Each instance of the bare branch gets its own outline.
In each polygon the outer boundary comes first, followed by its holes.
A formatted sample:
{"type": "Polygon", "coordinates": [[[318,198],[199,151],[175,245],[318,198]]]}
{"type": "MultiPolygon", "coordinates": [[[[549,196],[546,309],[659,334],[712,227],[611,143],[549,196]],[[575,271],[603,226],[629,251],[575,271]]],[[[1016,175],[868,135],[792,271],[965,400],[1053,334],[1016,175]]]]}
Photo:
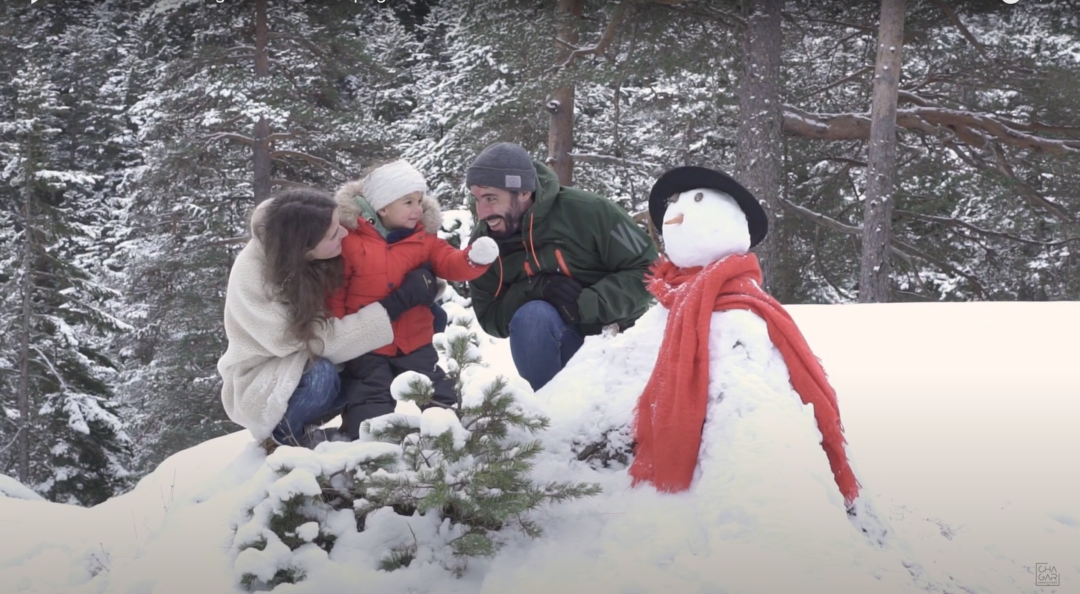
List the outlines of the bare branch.
{"type": "MultiPolygon", "coordinates": [[[[910,254],[934,265],[941,269],[965,278],[981,296],[979,297],[985,298],[985,291],[978,279],[972,275],[958,269],[950,264],[893,237],[890,243],[890,252],[908,260],[910,254]]],[[[813,222],[822,226],[860,237],[862,233],[861,227],[848,225],[821,214],[797,205],[782,197],[779,200],[784,207],[795,212],[813,222]]]]}
{"type": "Polygon", "coordinates": [[[872,66],[866,66],[838,80],[816,89],[812,90],[794,100],[800,101],[817,94],[836,87],[856,79],[865,74],[872,72],[875,68],[872,66]]]}
{"type": "Polygon", "coordinates": [[[623,0],[616,8],[601,37],[595,45],[589,47],[577,48],[571,44],[556,37],[557,42],[569,48],[574,48],[563,63],[554,66],[548,69],[548,72],[553,72],[567,68],[579,57],[587,55],[602,55],[613,40],[625,16],[627,9],[631,3],[627,0],[623,0]]]}
{"type": "Polygon", "coordinates": [[[662,165],[656,163],[640,161],[635,161],[618,157],[606,155],[583,153],[571,153],[570,155],[576,162],[587,163],[593,163],[644,168],[652,170],[662,169],[662,165]]]}
{"type": "Polygon", "coordinates": [[[936,6],[942,10],[953,23],[960,32],[975,48],[982,57],[988,62],[993,63],[993,61],[986,52],[985,48],[972,34],[962,22],[955,10],[942,0],[929,0],[936,6]]]}
{"type": "Polygon", "coordinates": [[[877,31],[874,27],[847,22],[825,19],[814,18],[803,15],[798,15],[803,19],[811,22],[815,22],[836,25],[857,30],[876,35],[877,31]]]}
{"type": "Polygon", "coordinates": [[[861,237],[862,229],[858,227],[846,224],[819,213],[798,205],[785,198],[778,198],[784,207],[789,209],[797,213],[811,221],[821,226],[861,237]]]}
{"type": "MultiPolygon", "coordinates": [[[[1044,138],[1012,128],[993,115],[938,107],[916,107],[897,110],[897,127],[936,134],[942,129],[952,130],[961,141],[971,146],[983,147],[991,140],[1037,152],[1056,155],[1080,153],[1080,147],[1068,141],[1044,138]]],[[[790,136],[831,140],[865,140],[869,139],[870,117],[865,113],[811,113],[790,105],[785,105],[783,109],[783,131],[790,136]]]]}
{"type": "Polygon", "coordinates": [[[316,156],[297,151],[283,150],[270,152],[270,159],[281,160],[285,157],[290,157],[304,160],[317,166],[337,172],[344,173],[336,164],[316,156]]]}
{"type": "Polygon", "coordinates": [[[718,21],[724,26],[730,29],[745,28],[747,24],[745,19],[731,11],[723,10],[714,6],[702,3],[696,3],[689,6],[683,6],[678,3],[673,3],[657,2],[657,3],[671,5],[673,9],[690,16],[696,16],[708,18],[718,21]]]}
{"type": "Polygon", "coordinates": [[[992,147],[996,162],[996,169],[1001,173],[1013,181],[1020,194],[1030,203],[1044,209],[1067,223],[1074,223],[1073,218],[1061,207],[1048,200],[1030,185],[1016,175],[1008,161],[1003,149],[996,144],[992,147]]]}
{"type": "Polygon", "coordinates": [[[265,138],[266,143],[273,142],[279,140],[292,139],[296,138],[298,134],[294,132],[285,132],[281,133],[272,133],[265,138]]]}
{"type": "Polygon", "coordinates": [[[867,162],[849,157],[833,156],[820,156],[812,159],[804,160],[790,163],[792,166],[808,164],[809,163],[817,163],[823,161],[833,161],[846,164],[857,167],[867,167],[867,162]]]}
{"type": "Polygon", "coordinates": [[[1070,153],[1080,153],[1079,149],[1064,141],[1043,138],[1012,129],[1007,126],[994,115],[977,113],[959,110],[937,108],[917,107],[903,111],[919,117],[930,123],[952,128],[957,127],[976,128],[991,135],[998,141],[1038,152],[1058,155],[1070,153]]]}
{"type": "Polygon", "coordinates": [[[221,132],[209,136],[203,147],[204,151],[208,149],[211,144],[218,141],[228,139],[237,141],[252,146],[254,145],[254,139],[248,136],[230,132],[221,132]]]}
{"type": "Polygon", "coordinates": [[[929,254],[911,245],[896,239],[892,239],[893,249],[900,248],[909,253],[946,271],[965,278],[972,286],[976,291],[981,299],[986,299],[986,293],[984,288],[977,278],[973,275],[960,270],[952,265],[929,254]]]}
{"type": "Polygon", "coordinates": [[[277,178],[273,178],[271,181],[271,186],[276,186],[288,188],[293,188],[310,189],[315,187],[308,184],[277,178]]]}
{"type": "MultiPolygon", "coordinates": [[[[1080,137],[1080,127],[1074,126],[1058,126],[1043,124],[1038,122],[1024,123],[1014,121],[1003,118],[998,118],[1002,124],[1017,130],[1031,132],[1036,132],[1040,131],[1045,132],[1057,133],[1080,137]]],[[[1069,146],[1076,146],[1071,144],[1069,146]]]]}
{"type": "Polygon", "coordinates": [[[8,449],[19,440],[19,436],[25,427],[20,424],[10,442],[0,448],[0,453],[2,453],[8,449]]]}
{"type": "Polygon", "coordinates": [[[932,102],[919,95],[918,95],[911,91],[900,89],[898,92],[898,101],[911,103],[921,107],[935,107],[936,105],[932,102]]]}
{"type": "Polygon", "coordinates": [[[37,346],[31,344],[30,348],[37,352],[44,363],[52,373],[55,380],[59,382],[61,389],[66,392],[68,390],[68,386],[62,375],[58,371],[49,357],[37,346]]]}
{"type": "MultiPolygon", "coordinates": [[[[927,215],[904,210],[894,210],[894,214],[920,220],[942,223],[949,226],[965,228],[985,236],[997,237],[1030,245],[1045,247],[1055,247],[1076,241],[1080,241],[1080,237],[1071,237],[1063,240],[1048,242],[1038,241],[1024,238],[1008,233],[989,230],[981,228],[956,218],[927,215]]],[[[923,198],[932,199],[928,197],[923,198]]]]}
{"type": "Polygon", "coordinates": [[[340,64],[338,60],[321,50],[317,45],[306,39],[300,36],[289,33],[277,31],[268,32],[268,38],[273,39],[282,38],[297,42],[302,45],[317,56],[329,62],[340,64]]]}

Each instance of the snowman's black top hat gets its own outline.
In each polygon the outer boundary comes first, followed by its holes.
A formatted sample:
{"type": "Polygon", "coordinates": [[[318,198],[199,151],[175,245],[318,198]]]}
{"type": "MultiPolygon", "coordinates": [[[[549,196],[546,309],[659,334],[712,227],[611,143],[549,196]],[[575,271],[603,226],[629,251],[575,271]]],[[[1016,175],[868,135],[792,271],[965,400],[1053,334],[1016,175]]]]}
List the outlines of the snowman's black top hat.
{"type": "Polygon", "coordinates": [[[755,197],[744,187],[731,177],[722,171],[696,166],[685,166],[672,169],[662,174],[652,187],[649,198],[649,210],[651,219],[658,232],[663,233],[663,216],[667,206],[667,200],[673,195],[696,189],[705,188],[717,190],[732,196],[745,214],[747,219],[751,241],[750,246],[754,247],[764,239],[768,230],[768,219],[765,211],[755,197]]]}

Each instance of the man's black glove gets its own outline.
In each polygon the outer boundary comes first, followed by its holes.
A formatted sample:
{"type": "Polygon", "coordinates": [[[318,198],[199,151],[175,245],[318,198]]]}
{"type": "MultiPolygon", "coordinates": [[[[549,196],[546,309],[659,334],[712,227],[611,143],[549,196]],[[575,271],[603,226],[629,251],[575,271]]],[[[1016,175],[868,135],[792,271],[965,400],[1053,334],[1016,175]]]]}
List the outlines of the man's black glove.
{"type": "Polygon", "coordinates": [[[578,298],[583,290],[581,284],[574,279],[561,274],[549,274],[545,273],[538,276],[534,282],[533,291],[534,296],[551,304],[566,323],[577,326],[580,322],[580,312],[578,304],[578,298]]]}
{"type": "Polygon", "coordinates": [[[430,264],[424,263],[421,267],[407,273],[398,289],[378,302],[385,308],[391,321],[394,321],[406,311],[417,306],[430,306],[434,301],[438,292],[437,282],[430,268],[430,264]]]}

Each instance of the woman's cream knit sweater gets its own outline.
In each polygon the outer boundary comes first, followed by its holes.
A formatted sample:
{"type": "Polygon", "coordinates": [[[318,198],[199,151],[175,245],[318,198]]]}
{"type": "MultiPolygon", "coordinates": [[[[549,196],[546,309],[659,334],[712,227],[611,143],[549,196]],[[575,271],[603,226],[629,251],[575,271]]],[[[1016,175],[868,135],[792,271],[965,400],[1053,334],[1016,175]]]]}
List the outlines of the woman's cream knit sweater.
{"type": "MultiPolygon", "coordinates": [[[[218,370],[223,379],[221,397],[226,413],[232,421],[248,429],[257,440],[266,439],[280,421],[305,368],[307,356],[302,344],[287,335],[287,306],[276,299],[263,277],[266,260],[263,245],[252,231],[252,238],[236,258],[230,273],[224,311],[224,322],[228,343],[227,350],[218,363],[218,370]]],[[[325,346],[320,354],[335,364],[342,363],[390,343],[393,339],[391,324],[384,308],[377,302],[341,319],[328,319],[320,335],[325,346]]],[[[257,220],[261,212],[257,209],[252,221],[257,220]]]]}

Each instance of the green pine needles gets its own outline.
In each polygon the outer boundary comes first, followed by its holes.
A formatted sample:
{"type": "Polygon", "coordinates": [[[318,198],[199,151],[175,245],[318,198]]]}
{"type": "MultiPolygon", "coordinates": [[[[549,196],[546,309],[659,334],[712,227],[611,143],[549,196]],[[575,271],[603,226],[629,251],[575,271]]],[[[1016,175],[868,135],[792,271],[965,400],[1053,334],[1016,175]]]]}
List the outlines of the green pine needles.
{"type": "Polygon", "coordinates": [[[415,416],[395,414],[366,422],[360,442],[327,444],[338,454],[334,460],[348,460],[341,452],[357,453],[354,459],[329,470],[321,459],[322,473],[301,480],[295,475],[310,463],[278,470],[282,478],[267,489],[267,500],[252,507],[248,524],[237,528],[238,556],[235,566],[240,584],[249,589],[269,589],[279,583],[300,581],[307,574],[303,563],[291,563],[287,556],[276,554],[273,566],[260,561],[262,552],[273,546],[295,551],[316,546],[328,553],[339,538],[363,538],[366,531],[388,548],[371,568],[390,572],[409,567],[419,560],[438,563],[459,577],[466,571],[469,558],[493,556],[507,539],[518,533],[534,538],[542,536],[542,528],[530,513],[545,505],[598,495],[599,485],[564,481],[538,483],[529,476],[543,445],[533,436],[548,427],[548,418],[521,409],[503,377],[463,386],[468,367],[481,364],[476,336],[460,318],[451,325],[435,346],[446,356],[447,370],[457,390],[458,404],[446,409],[433,401],[430,380],[417,374],[406,374],[395,380],[392,390],[399,399],[413,402],[424,411],[418,422],[415,416]],[[346,528],[336,519],[340,513],[351,513],[355,520],[346,528]]]}

